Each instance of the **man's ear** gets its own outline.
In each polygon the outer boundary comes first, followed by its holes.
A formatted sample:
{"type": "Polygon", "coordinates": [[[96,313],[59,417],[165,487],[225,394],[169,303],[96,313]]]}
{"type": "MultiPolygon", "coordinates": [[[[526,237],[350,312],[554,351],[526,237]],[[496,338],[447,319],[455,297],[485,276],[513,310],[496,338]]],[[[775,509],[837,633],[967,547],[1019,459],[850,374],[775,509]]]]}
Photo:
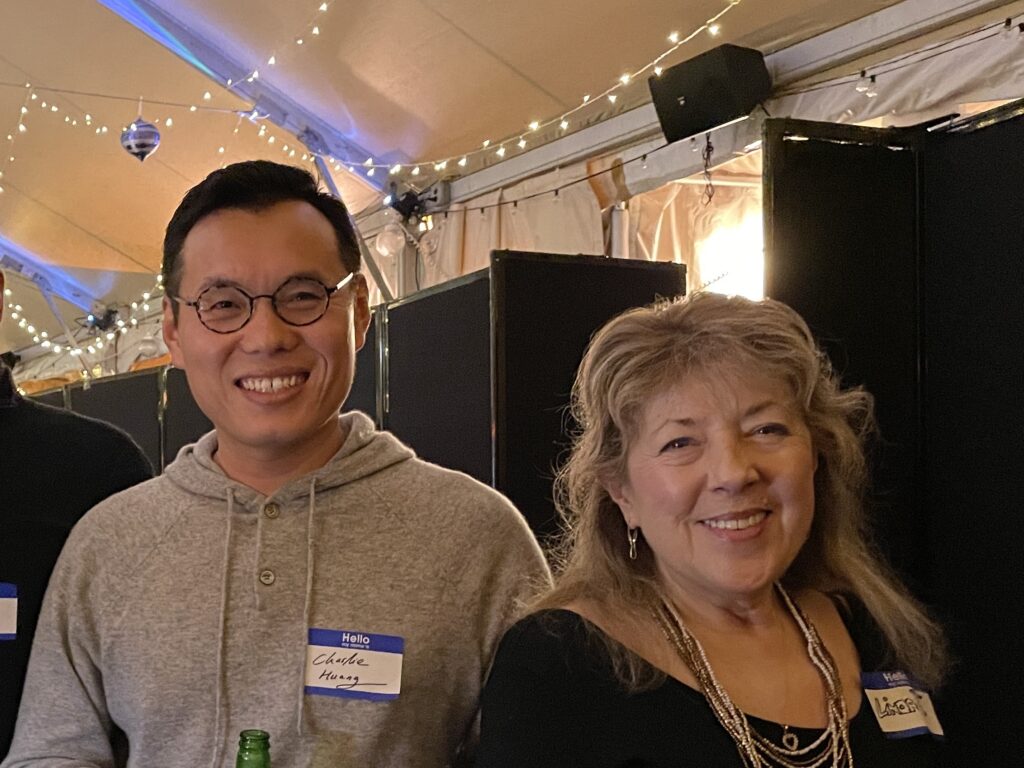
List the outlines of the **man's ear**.
{"type": "Polygon", "coordinates": [[[353,323],[355,343],[355,350],[360,351],[364,345],[371,317],[368,300],[368,287],[364,276],[360,271],[354,274],[352,287],[353,295],[353,323]]]}
{"type": "Polygon", "coordinates": [[[171,299],[165,295],[163,299],[162,335],[171,357],[172,364],[179,369],[185,369],[184,359],[179,342],[179,331],[177,321],[174,316],[174,312],[171,299]]]}

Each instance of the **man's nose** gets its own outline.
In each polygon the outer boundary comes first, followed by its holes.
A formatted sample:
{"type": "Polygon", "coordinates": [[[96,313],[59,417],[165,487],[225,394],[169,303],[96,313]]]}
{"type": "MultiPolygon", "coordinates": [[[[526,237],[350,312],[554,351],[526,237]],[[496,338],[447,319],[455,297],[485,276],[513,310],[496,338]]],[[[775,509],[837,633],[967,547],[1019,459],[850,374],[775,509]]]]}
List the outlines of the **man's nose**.
{"type": "Polygon", "coordinates": [[[243,345],[244,351],[257,352],[288,348],[293,344],[296,337],[295,328],[284,321],[277,313],[270,296],[258,296],[253,299],[252,313],[249,322],[240,330],[244,334],[243,345]]]}

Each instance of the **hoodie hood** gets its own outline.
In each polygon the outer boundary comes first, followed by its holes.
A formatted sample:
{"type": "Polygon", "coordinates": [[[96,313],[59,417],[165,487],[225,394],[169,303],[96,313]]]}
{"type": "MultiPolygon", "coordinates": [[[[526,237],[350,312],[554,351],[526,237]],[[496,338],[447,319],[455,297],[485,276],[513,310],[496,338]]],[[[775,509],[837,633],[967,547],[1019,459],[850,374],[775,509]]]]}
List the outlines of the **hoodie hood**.
{"type": "MultiPolygon", "coordinates": [[[[378,432],[369,417],[357,410],[339,415],[340,426],[348,432],[345,442],[336,454],[321,468],[305,476],[292,479],[273,494],[275,499],[286,502],[309,495],[312,487],[322,491],[357,482],[389,467],[414,458],[414,452],[387,432],[378,432]]],[[[217,434],[215,430],[202,436],[196,443],[184,446],[171,464],[166,467],[164,474],[172,483],[189,492],[213,499],[227,501],[230,494],[236,502],[246,507],[264,497],[259,492],[228,477],[213,458],[217,448],[217,434]]]]}

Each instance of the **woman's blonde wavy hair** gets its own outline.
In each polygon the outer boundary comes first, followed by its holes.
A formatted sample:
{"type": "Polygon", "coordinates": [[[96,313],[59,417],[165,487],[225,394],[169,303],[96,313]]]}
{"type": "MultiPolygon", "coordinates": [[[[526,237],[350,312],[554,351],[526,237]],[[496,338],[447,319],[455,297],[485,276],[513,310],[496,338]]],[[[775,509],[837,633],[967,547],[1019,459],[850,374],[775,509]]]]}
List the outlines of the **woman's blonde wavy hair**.
{"type": "MultiPolygon", "coordinates": [[[[626,478],[626,455],[651,397],[687,377],[758,373],[788,384],[810,430],[818,465],[815,475],[815,513],[809,537],[782,580],[789,589],[808,588],[835,595],[852,595],[863,603],[887,639],[893,662],[932,688],[940,683],[946,666],[946,646],[941,629],[909,593],[870,542],[864,499],[868,478],[864,444],[875,429],[872,397],[861,388],[844,389],[802,318],[781,302],[699,293],[688,298],[630,310],[613,319],[593,336],[578,371],[570,407],[576,426],[571,452],[554,481],[556,502],[564,530],[552,553],[557,574],[555,588],[532,606],[533,610],[561,607],[578,600],[590,600],[621,617],[644,614],[656,592],[654,555],[640,536],[637,561],[628,559],[625,519],[605,488],[607,482],[626,478]]],[[[620,680],[631,690],[649,687],[663,680],[661,673],[614,641],[601,634],[620,680]]]]}

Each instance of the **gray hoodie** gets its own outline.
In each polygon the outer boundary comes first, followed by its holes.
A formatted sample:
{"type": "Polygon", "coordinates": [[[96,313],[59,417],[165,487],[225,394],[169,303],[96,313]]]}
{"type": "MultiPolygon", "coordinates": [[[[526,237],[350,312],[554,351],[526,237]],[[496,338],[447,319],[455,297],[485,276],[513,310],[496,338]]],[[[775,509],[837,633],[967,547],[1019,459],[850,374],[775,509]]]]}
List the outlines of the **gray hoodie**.
{"type": "Polygon", "coordinates": [[[478,698],[495,646],[520,599],[549,578],[544,560],[521,515],[499,494],[464,475],[423,462],[388,433],[377,432],[364,414],[342,415],[349,434],[338,454],[322,469],[288,483],[269,498],[226,477],[213,460],[216,432],[185,448],[162,476],[115,495],[89,512],[72,533],[52,577],[35,640],[13,747],[2,768],[124,765],[166,768],[233,765],[238,732],[248,727],[270,731],[274,768],[317,766],[445,766],[461,749],[472,750],[478,698]],[[310,679],[310,659],[338,661],[338,678],[352,681],[360,648],[314,655],[311,627],[356,638],[383,635],[402,639],[400,691],[396,697],[354,696],[355,687],[329,696],[310,679]]]}

